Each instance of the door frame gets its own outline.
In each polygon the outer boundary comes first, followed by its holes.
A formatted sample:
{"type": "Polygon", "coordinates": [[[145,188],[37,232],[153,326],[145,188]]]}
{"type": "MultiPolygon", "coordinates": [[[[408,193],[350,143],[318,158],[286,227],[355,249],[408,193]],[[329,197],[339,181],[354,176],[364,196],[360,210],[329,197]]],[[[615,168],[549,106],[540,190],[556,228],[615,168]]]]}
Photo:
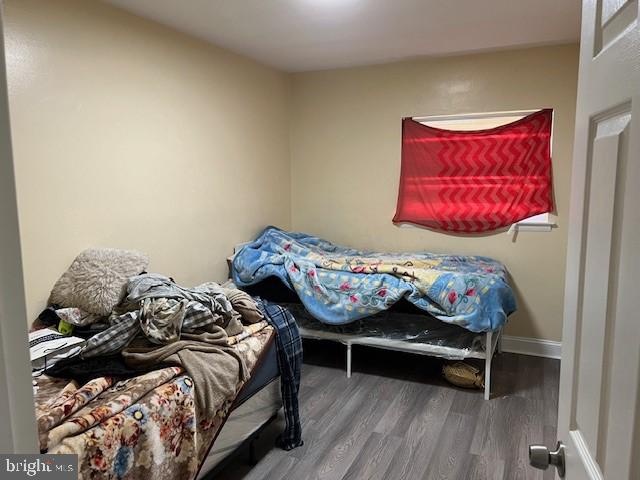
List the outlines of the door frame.
{"type": "Polygon", "coordinates": [[[0,225],[0,314],[0,423],[2,430],[0,437],[0,453],[38,453],[35,421],[33,390],[28,346],[26,305],[24,286],[20,237],[9,114],[4,40],[2,3],[0,1],[0,225]]]}

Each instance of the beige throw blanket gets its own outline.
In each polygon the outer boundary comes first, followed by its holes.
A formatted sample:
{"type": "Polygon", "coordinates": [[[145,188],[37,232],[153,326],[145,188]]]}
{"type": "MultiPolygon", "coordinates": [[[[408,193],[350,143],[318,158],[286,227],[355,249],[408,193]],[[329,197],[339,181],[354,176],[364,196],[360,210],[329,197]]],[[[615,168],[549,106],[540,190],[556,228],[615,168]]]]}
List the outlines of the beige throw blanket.
{"type": "Polygon", "coordinates": [[[236,288],[231,288],[223,286],[222,289],[225,295],[232,305],[234,311],[240,314],[243,323],[253,324],[264,320],[264,317],[258,308],[254,299],[247,293],[236,288]]]}
{"type": "Polygon", "coordinates": [[[133,367],[145,367],[152,366],[161,362],[183,367],[194,381],[196,401],[199,414],[211,416],[227,401],[235,396],[236,391],[248,378],[248,372],[243,359],[233,347],[229,346],[227,334],[221,326],[212,326],[212,331],[198,334],[183,333],[180,340],[163,346],[132,346],[124,349],[122,355],[126,363],[133,367]]]}

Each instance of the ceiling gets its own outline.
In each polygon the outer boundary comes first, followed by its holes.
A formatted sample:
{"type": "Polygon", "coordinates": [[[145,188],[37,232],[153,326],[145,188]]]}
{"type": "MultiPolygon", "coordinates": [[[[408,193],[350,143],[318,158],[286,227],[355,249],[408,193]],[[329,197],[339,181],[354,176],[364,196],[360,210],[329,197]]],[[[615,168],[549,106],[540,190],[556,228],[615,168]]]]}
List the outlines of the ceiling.
{"type": "Polygon", "coordinates": [[[129,11],[286,71],[302,71],[382,63],[412,57],[442,55],[578,41],[579,35],[580,0],[106,0],[111,3],[129,11]]]}

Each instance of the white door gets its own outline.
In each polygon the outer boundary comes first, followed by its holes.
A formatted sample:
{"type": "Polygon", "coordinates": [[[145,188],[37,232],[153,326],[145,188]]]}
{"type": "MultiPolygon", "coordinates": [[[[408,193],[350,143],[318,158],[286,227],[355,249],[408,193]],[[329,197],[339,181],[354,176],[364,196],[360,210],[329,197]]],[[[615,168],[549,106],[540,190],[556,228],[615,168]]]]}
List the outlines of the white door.
{"type": "Polygon", "coordinates": [[[572,480],[592,479],[625,480],[640,480],[640,115],[640,31],[638,15],[638,0],[584,0],[583,6],[581,49],[570,213],[558,432],[559,438],[566,446],[566,478],[572,480]]]}

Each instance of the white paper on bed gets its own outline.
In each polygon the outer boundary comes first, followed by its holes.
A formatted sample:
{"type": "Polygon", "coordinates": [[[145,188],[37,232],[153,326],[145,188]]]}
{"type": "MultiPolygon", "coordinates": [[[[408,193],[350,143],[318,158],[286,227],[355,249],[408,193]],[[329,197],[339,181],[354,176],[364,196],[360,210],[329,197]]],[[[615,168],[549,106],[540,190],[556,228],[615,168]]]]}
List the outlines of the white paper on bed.
{"type": "Polygon", "coordinates": [[[76,355],[80,350],[82,344],[86,341],[79,337],[64,335],[51,328],[46,328],[29,333],[29,345],[30,357],[33,371],[38,371],[51,366],[61,359],[70,357],[76,355]]]}

